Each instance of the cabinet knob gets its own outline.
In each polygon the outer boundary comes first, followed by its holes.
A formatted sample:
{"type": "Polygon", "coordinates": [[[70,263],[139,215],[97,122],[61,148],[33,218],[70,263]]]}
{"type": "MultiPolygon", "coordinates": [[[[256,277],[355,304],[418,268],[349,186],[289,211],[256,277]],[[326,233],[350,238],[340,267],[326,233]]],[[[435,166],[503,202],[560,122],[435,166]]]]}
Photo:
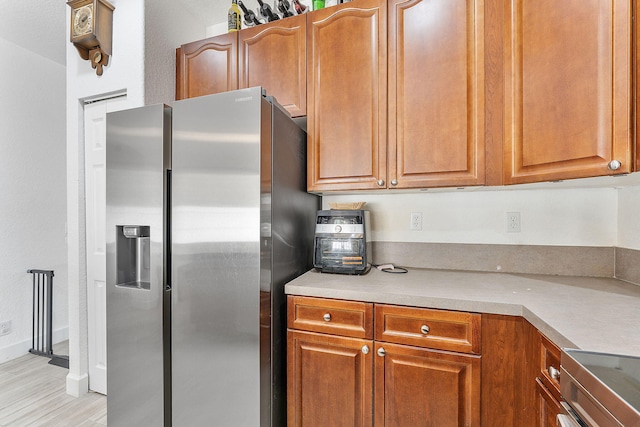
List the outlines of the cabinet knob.
{"type": "Polygon", "coordinates": [[[617,160],[613,159],[615,160],[610,161],[607,168],[613,171],[620,169],[621,165],[621,162],[617,160]]]}
{"type": "Polygon", "coordinates": [[[364,345],[361,349],[362,353],[366,355],[367,354],[369,353],[369,347],[366,345],[364,345]]]}
{"type": "Polygon", "coordinates": [[[430,331],[430,329],[428,325],[422,325],[420,329],[421,333],[425,335],[427,335],[430,331]]]}
{"type": "Polygon", "coordinates": [[[560,376],[560,371],[554,367],[553,366],[549,366],[548,368],[548,372],[550,377],[555,380],[558,380],[560,376]]]}
{"type": "Polygon", "coordinates": [[[392,179],[394,180],[391,180],[391,184],[392,186],[396,186],[398,185],[398,181],[396,179],[392,179]]]}
{"type": "Polygon", "coordinates": [[[381,179],[380,178],[377,182],[377,184],[379,187],[383,187],[385,185],[385,181],[381,179]]]}
{"type": "Polygon", "coordinates": [[[325,313],[323,317],[324,321],[329,322],[331,321],[331,317],[330,313],[325,313]]]}
{"type": "Polygon", "coordinates": [[[378,356],[383,357],[386,355],[386,352],[383,347],[380,347],[377,351],[378,356]]]}

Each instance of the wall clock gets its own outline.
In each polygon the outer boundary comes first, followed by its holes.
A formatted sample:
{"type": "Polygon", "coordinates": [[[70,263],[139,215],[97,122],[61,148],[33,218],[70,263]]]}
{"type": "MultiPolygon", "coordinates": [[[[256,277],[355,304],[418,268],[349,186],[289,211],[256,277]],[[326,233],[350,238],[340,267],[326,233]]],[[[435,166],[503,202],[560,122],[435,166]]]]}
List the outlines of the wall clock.
{"type": "Polygon", "coordinates": [[[89,60],[97,75],[102,75],[104,66],[108,65],[109,57],[111,55],[112,37],[113,12],[115,8],[111,4],[104,0],[70,0],[66,3],[71,7],[70,36],[70,40],[77,49],[82,59],[89,60]]]}

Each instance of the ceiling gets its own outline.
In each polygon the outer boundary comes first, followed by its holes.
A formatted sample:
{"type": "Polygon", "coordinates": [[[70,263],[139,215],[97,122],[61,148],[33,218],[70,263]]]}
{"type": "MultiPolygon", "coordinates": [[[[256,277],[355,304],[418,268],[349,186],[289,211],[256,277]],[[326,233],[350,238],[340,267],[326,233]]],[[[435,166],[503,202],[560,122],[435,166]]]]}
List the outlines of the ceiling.
{"type": "MultiPolygon", "coordinates": [[[[69,37],[66,28],[66,17],[70,10],[65,0],[0,0],[2,11],[0,15],[0,37],[8,41],[60,64],[66,65],[66,49],[69,37]]],[[[224,22],[230,1],[220,0],[167,0],[179,2],[196,17],[205,22],[215,23],[224,22]]],[[[117,7],[118,0],[113,0],[109,2],[117,7]]]]}

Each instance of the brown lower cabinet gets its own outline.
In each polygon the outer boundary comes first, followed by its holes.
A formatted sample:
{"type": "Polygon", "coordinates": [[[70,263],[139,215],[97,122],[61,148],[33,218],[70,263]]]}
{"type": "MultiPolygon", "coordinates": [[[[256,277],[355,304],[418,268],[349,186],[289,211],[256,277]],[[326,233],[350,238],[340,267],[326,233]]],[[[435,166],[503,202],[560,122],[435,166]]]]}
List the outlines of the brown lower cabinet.
{"type": "Polygon", "coordinates": [[[427,348],[421,345],[437,347],[439,341],[446,347],[479,348],[480,330],[480,315],[418,308],[304,297],[290,296],[288,300],[288,426],[304,427],[323,426],[480,426],[481,355],[427,348]],[[389,327],[378,328],[374,336],[372,316],[376,318],[376,324],[383,323],[389,327]],[[330,330],[332,334],[305,331],[293,328],[304,328],[310,330],[330,330]],[[400,342],[409,340],[414,345],[398,344],[394,339],[400,342]],[[387,341],[379,340],[383,335],[387,341]]]}
{"type": "Polygon", "coordinates": [[[461,426],[480,426],[480,356],[463,354],[385,343],[376,342],[374,401],[375,425],[389,427],[422,426],[454,427],[461,426]]]}
{"type": "Polygon", "coordinates": [[[289,330],[288,335],[288,426],[347,426],[351,427],[372,426],[372,363],[373,353],[371,340],[367,340],[314,333],[289,330]]]}
{"type": "Polygon", "coordinates": [[[554,427],[562,399],[559,388],[560,349],[544,335],[521,316],[486,314],[299,296],[288,296],[287,406],[289,427],[364,426],[388,427],[453,426],[485,426],[554,427]]]}
{"type": "Polygon", "coordinates": [[[375,426],[422,426],[480,426],[480,356],[459,354],[385,343],[376,343],[366,340],[290,330],[288,336],[290,362],[288,379],[289,383],[288,426],[372,426],[372,403],[375,411],[375,426]],[[375,388],[372,382],[375,371],[375,388]]]}

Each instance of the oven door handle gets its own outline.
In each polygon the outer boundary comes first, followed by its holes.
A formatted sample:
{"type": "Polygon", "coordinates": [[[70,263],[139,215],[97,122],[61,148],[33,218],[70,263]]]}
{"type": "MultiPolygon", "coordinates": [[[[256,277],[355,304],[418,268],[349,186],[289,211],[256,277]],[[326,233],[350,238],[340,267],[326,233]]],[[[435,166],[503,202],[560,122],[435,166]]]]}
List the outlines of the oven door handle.
{"type": "Polygon", "coordinates": [[[580,427],[580,423],[579,425],[571,416],[563,414],[558,414],[556,418],[556,425],[559,427],[580,427]]]}
{"type": "Polygon", "coordinates": [[[570,406],[565,402],[560,402],[562,407],[563,413],[558,414],[556,418],[556,427],[581,427],[585,425],[578,417],[570,406]]]}

